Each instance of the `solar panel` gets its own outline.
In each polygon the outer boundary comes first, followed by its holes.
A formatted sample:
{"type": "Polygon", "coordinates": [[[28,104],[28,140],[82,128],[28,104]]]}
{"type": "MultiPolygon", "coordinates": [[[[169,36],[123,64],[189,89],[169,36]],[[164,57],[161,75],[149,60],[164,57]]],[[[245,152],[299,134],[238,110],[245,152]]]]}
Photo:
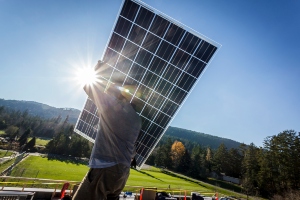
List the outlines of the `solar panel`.
{"type": "MultiPolygon", "coordinates": [[[[103,56],[102,61],[97,64],[96,68],[101,70],[101,77],[109,82],[116,80],[124,86],[132,85],[134,89],[128,92],[131,96],[131,100],[139,102],[142,106],[136,109],[142,120],[142,128],[140,133],[136,142],[136,156],[137,166],[141,167],[144,163],[161,138],[174,117],[197,82],[200,76],[203,72],[220,46],[219,44],[205,37],[140,1],[130,0],[124,0],[103,56]]],[[[80,115],[75,127],[76,132],[93,143],[97,133],[99,119],[97,115],[97,109],[93,102],[88,98],[80,115]]]]}

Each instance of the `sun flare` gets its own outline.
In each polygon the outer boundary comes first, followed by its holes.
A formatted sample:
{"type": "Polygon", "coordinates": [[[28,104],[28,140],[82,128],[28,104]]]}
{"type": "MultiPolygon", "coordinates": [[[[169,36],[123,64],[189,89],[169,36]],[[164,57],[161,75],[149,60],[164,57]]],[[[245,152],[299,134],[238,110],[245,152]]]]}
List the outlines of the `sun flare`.
{"type": "Polygon", "coordinates": [[[90,84],[88,85],[90,85],[96,82],[97,79],[96,74],[96,73],[93,68],[89,68],[87,67],[85,68],[78,68],[77,71],[76,78],[78,82],[82,85],[90,84]]]}

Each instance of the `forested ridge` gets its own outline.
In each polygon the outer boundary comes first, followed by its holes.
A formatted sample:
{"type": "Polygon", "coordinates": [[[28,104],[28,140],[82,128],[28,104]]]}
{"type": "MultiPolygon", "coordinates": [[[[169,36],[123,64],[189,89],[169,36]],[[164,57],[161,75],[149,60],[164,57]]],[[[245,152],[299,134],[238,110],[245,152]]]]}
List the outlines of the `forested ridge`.
{"type": "Polygon", "coordinates": [[[69,108],[57,108],[44,104],[32,101],[28,101],[10,100],[0,99],[0,106],[3,106],[9,109],[22,112],[26,110],[29,115],[38,116],[44,119],[54,118],[59,116],[59,114],[62,118],[66,118],[68,115],[68,121],[75,124],[80,113],[81,112],[77,109],[69,108]]]}
{"type": "MultiPolygon", "coordinates": [[[[68,115],[68,123],[75,124],[81,111],[71,108],[57,108],[44,104],[32,101],[7,100],[0,99],[0,107],[3,106],[7,109],[10,110],[22,112],[26,111],[27,114],[31,116],[36,116],[42,119],[46,120],[59,117],[65,119],[68,115]]],[[[209,146],[213,149],[216,149],[223,142],[227,148],[236,148],[242,143],[228,139],[197,132],[180,128],[174,127],[169,127],[166,132],[163,138],[172,137],[175,139],[179,139],[197,143],[205,146],[209,146]]],[[[47,133],[44,137],[48,137],[47,133]]]]}
{"type": "Polygon", "coordinates": [[[169,127],[165,133],[164,137],[172,137],[185,140],[196,143],[202,146],[208,146],[213,149],[217,149],[222,142],[227,148],[237,148],[242,144],[238,142],[230,139],[214,136],[207,134],[194,131],[175,127],[169,127]]]}
{"type": "MultiPolygon", "coordinates": [[[[300,133],[293,130],[286,130],[272,136],[265,138],[263,147],[258,147],[251,143],[250,145],[242,144],[238,146],[232,145],[225,145],[226,139],[212,136],[178,128],[171,127],[149,157],[147,163],[162,168],[166,168],[191,177],[209,182],[212,174],[220,176],[223,174],[241,179],[242,193],[270,198],[275,197],[278,199],[283,199],[291,194],[299,196],[300,180],[300,133]],[[213,148],[212,144],[204,144],[199,139],[200,135],[210,138],[220,140],[214,143],[218,148],[213,148]]],[[[68,115],[64,118],[60,115],[48,119],[42,118],[36,115],[30,115],[27,109],[22,111],[0,106],[0,126],[1,136],[11,138],[8,143],[0,143],[0,148],[13,148],[19,151],[40,151],[44,153],[57,154],[76,157],[89,157],[92,145],[86,140],[74,133],[74,124],[69,122],[68,115]],[[36,137],[46,137],[51,139],[44,149],[39,149],[35,144],[36,137]],[[29,137],[33,139],[28,140],[29,137]]]]}

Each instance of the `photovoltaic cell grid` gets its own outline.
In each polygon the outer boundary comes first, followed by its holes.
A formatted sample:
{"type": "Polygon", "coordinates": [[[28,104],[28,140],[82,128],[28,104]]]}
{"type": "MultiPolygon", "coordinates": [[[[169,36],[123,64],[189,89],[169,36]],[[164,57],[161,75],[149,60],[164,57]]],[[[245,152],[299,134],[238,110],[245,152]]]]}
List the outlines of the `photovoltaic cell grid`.
{"type": "MultiPolygon", "coordinates": [[[[142,166],[162,136],[170,122],[180,107],[212,57],[217,50],[218,44],[208,41],[187,30],[177,23],[169,19],[162,14],[138,1],[125,0],[112,33],[103,57],[103,63],[101,64],[103,79],[120,82],[124,85],[132,85],[136,87],[136,90],[130,91],[131,99],[135,101],[139,101],[143,106],[135,111],[141,116],[142,122],[142,128],[136,143],[136,149],[137,153],[136,158],[138,167],[142,166]]],[[[89,98],[87,100],[76,125],[75,131],[93,143],[97,132],[99,119],[97,116],[97,108],[89,98]]]]}

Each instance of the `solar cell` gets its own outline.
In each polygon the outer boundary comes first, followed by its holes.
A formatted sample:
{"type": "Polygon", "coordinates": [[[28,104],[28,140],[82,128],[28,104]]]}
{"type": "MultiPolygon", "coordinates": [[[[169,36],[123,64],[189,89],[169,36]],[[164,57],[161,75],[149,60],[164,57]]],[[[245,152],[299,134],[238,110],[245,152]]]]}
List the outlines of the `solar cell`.
{"type": "MultiPolygon", "coordinates": [[[[200,75],[206,67],[217,50],[221,45],[201,35],[189,28],[171,19],[160,12],[137,0],[124,0],[122,6],[101,61],[97,64],[96,69],[101,71],[101,78],[108,81],[121,83],[123,87],[129,88],[127,95],[129,95],[134,108],[141,117],[142,121],[142,128],[136,143],[136,158],[138,167],[142,166],[166,130],[168,126],[199,79],[200,75]]],[[[97,133],[99,119],[97,115],[97,108],[89,98],[87,100],[75,126],[75,131],[93,143],[97,133]]]]}

